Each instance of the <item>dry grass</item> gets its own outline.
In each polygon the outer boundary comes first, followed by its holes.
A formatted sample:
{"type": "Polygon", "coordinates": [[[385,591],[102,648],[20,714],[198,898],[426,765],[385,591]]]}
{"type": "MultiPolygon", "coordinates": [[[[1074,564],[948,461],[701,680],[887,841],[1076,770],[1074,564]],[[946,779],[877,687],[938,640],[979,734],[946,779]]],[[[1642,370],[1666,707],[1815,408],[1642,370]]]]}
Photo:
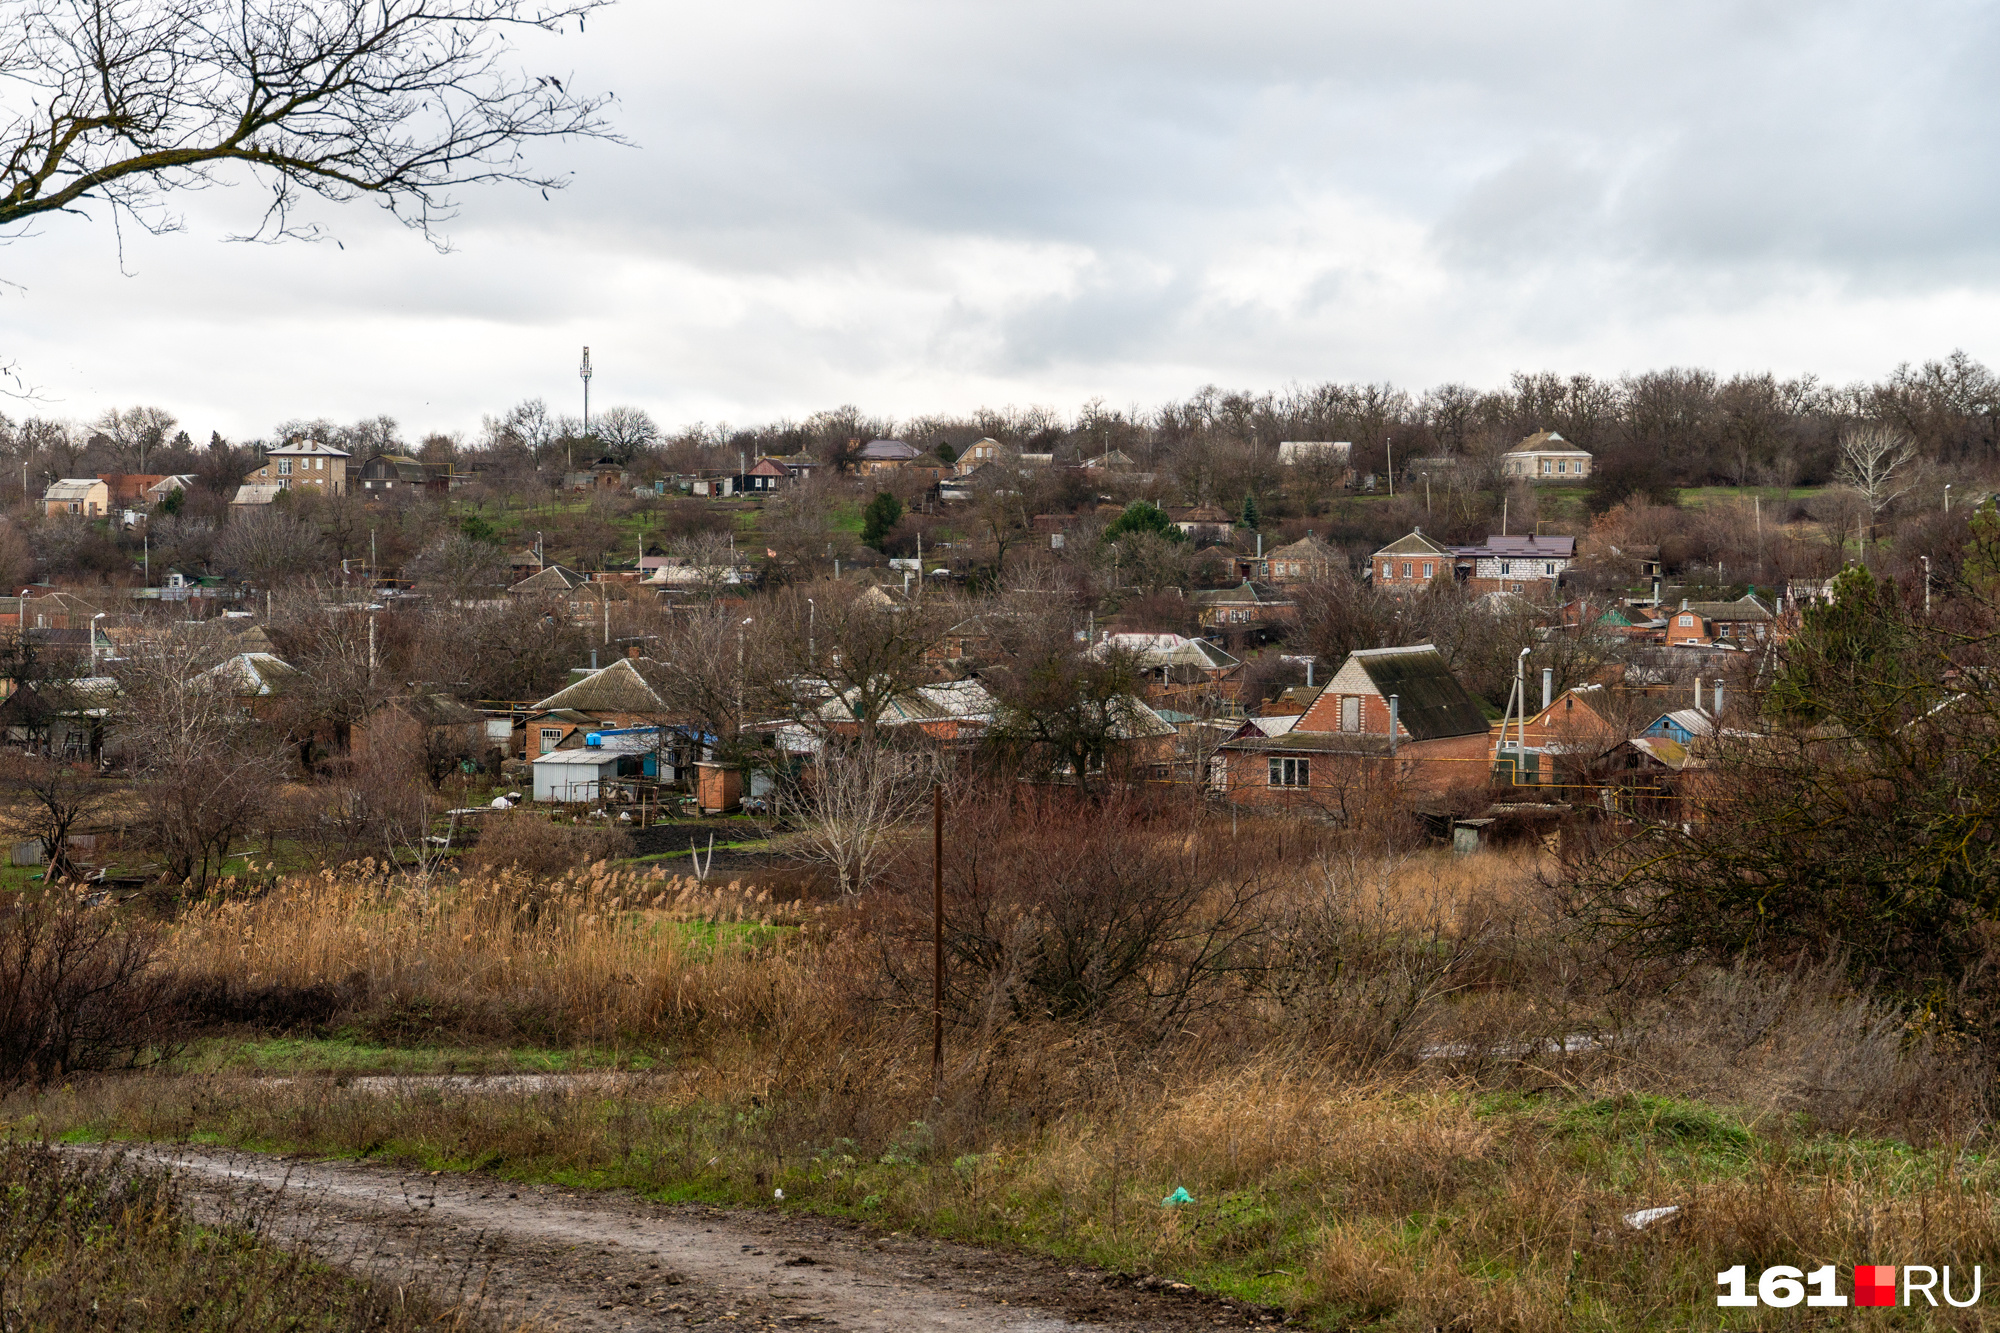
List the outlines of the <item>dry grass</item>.
{"type": "Polygon", "coordinates": [[[269,987],[344,987],[350,1021],[381,1037],[546,1034],[559,1041],[636,1043],[667,1058],[615,1085],[503,1098],[412,1084],[387,1096],[320,1080],[144,1077],[80,1084],[12,1105],[18,1124],[167,1139],[193,1134],[335,1154],[387,1155],[575,1184],[628,1185],[662,1197],[768,1202],[775,1186],[795,1205],[988,1241],[1023,1243],[1285,1303],[1329,1327],[1504,1329],[1718,1327],[1713,1274],[1730,1264],[1891,1262],[2000,1262],[1994,1172],[1976,1155],[1986,1124],[1977,1067],[1915,1037],[1899,1017],[1847,992],[1836,971],[1715,970],[1681,979],[1603,955],[1559,930],[1536,888],[1537,855],[1350,854],[1319,846],[1279,872],[1260,982],[1176,1032],[953,1014],[944,1099],[933,1103],[923,1007],[879,1002],[881,972],[909,942],[865,936],[866,911],[772,903],[763,893],[602,866],[547,884],[521,874],[431,886],[350,872],[281,881],[261,896],[200,907],[174,928],[165,947],[177,971],[269,987]],[[1684,1209],[1673,1222],[1635,1232],[1624,1214],[1661,1203],[1684,1209]],[[1554,1042],[1580,1034],[1593,1044],[1564,1056],[1554,1042]],[[1185,1209],[1160,1204],[1178,1186],[1197,1201],[1185,1209]]]}
{"type": "Polygon", "coordinates": [[[370,865],[281,880],[255,897],[216,900],[192,907],[169,934],[163,961],[181,976],[224,978],[244,990],[339,985],[355,1011],[392,1023],[398,1013],[427,1015],[431,1029],[578,1043],[631,1039],[677,1041],[708,1023],[756,1025],[808,978],[796,960],[771,948],[771,942],[810,923],[813,912],[735,883],[714,888],[686,878],[601,864],[550,882],[516,871],[440,884],[378,876],[370,865]]]}

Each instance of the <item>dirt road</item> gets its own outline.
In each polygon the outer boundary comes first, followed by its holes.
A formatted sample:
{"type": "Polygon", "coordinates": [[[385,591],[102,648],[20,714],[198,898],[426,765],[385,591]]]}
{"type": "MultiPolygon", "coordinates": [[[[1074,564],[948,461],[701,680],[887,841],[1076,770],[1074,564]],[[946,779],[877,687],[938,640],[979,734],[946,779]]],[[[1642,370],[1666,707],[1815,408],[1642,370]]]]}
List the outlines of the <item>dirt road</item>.
{"type": "Polygon", "coordinates": [[[1131,1332],[1274,1326],[1278,1314],[1200,1295],[1187,1287],[1075,1268],[1044,1260],[896,1236],[878,1237],[856,1226],[779,1213],[654,1204],[628,1194],[514,1185],[478,1175],[423,1175],[360,1162],[315,1163],[251,1154],[156,1148],[145,1155],[175,1168],[198,1199],[240,1215],[247,1203],[268,1233],[306,1244],[331,1261],[399,1283],[420,1282],[445,1295],[461,1291],[507,1322],[578,1331],[666,1329],[711,1324],[720,1329],[950,1330],[954,1333],[1045,1333],[1088,1328],[1131,1332]]]}

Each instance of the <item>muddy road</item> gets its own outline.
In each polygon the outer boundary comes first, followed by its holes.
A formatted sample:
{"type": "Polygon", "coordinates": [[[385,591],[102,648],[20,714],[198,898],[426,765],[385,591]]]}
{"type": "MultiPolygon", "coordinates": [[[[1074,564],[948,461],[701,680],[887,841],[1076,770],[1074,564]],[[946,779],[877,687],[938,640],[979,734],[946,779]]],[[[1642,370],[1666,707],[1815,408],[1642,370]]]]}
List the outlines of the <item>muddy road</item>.
{"type": "Polygon", "coordinates": [[[779,1213],[651,1203],[631,1195],[511,1184],[480,1175],[415,1173],[367,1163],[322,1163],[245,1153],[157,1147],[133,1154],[173,1167],[198,1205],[219,1215],[254,1217],[267,1235],[305,1245],[329,1261],[399,1284],[420,1283],[445,1296],[461,1295],[506,1324],[578,1331],[668,1329],[707,1325],[720,1329],[952,1330],[956,1333],[1058,1333],[1062,1330],[1172,1331],[1275,1327],[1279,1313],[1200,1295],[1191,1289],[1028,1257],[900,1236],[877,1236],[855,1225],[779,1213]]]}

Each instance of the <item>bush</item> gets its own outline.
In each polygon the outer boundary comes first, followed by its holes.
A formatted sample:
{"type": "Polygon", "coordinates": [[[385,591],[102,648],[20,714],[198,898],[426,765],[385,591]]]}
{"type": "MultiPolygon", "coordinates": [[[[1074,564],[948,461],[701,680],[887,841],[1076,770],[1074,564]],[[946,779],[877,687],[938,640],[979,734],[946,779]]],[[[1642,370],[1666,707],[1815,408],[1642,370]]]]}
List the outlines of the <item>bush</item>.
{"type": "Polygon", "coordinates": [[[155,964],[158,940],[153,927],[122,918],[113,908],[86,906],[67,896],[53,892],[20,904],[0,925],[0,1085],[16,1084],[136,1062],[170,1029],[169,978],[155,964]]]}
{"type": "Polygon", "coordinates": [[[482,817],[478,840],[460,863],[468,870],[492,872],[515,868],[535,878],[555,878],[596,862],[631,855],[631,839],[621,828],[601,824],[579,825],[557,825],[537,811],[519,811],[482,817]]]}

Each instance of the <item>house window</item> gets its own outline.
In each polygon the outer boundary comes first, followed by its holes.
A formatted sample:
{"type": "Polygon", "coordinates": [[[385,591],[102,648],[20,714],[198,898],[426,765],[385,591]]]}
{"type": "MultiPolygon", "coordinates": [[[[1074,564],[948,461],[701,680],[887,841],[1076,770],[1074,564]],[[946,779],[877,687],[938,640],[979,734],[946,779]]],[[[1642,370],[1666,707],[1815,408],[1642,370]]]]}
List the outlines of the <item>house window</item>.
{"type": "Polygon", "coordinates": [[[1558,460],[1556,467],[1557,473],[1566,473],[1568,469],[1568,465],[1566,460],[1558,460]]]}
{"type": "Polygon", "coordinates": [[[1693,617],[1689,615],[1684,615],[1679,618],[1679,625],[1683,628],[1689,628],[1693,626],[1693,617]]]}
{"type": "Polygon", "coordinates": [[[324,470],[325,464],[325,460],[317,457],[314,461],[314,466],[315,470],[324,470]]]}
{"type": "Polygon", "coordinates": [[[1392,566],[1390,562],[1385,562],[1382,567],[1381,574],[1382,578],[1386,580],[1393,577],[1392,570],[1392,566]]]}
{"type": "Polygon", "coordinates": [[[1309,758],[1271,758],[1269,762],[1269,785],[1276,787],[1309,787],[1309,758]]]}
{"type": "Polygon", "coordinates": [[[559,747],[563,733],[560,728],[541,728],[539,732],[540,740],[540,752],[545,754],[554,751],[559,747]]]}
{"type": "Polygon", "coordinates": [[[278,460],[278,471],[280,476],[288,476],[292,471],[292,460],[288,458],[278,460]]]}
{"type": "Polygon", "coordinates": [[[1360,728],[1360,699],[1356,696],[1344,696],[1341,700],[1341,730],[1345,732],[1358,732],[1360,728]]]}
{"type": "Polygon", "coordinates": [[[1554,577],[1556,573],[1556,568],[1554,562],[1549,562],[1545,564],[1545,575],[1549,577],[1554,577]]]}
{"type": "Polygon", "coordinates": [[[1423,575],[1427,580],[1434,576],[1434,562],[1426,562],[1423,567],[1423,575]]]}
{"type": "Polygon", "coordinates": [[[1511,561],[1502,561],[1500,567],[1500,572],[1503,577],[1511,576],[1511,561]]]}
{"type": "Polygon", "coordinates": [[[1402,577],[1407,579],[1413,577],[1413,566],[1411,562],[1403,562],[1401,569],[1402,577]]]}

